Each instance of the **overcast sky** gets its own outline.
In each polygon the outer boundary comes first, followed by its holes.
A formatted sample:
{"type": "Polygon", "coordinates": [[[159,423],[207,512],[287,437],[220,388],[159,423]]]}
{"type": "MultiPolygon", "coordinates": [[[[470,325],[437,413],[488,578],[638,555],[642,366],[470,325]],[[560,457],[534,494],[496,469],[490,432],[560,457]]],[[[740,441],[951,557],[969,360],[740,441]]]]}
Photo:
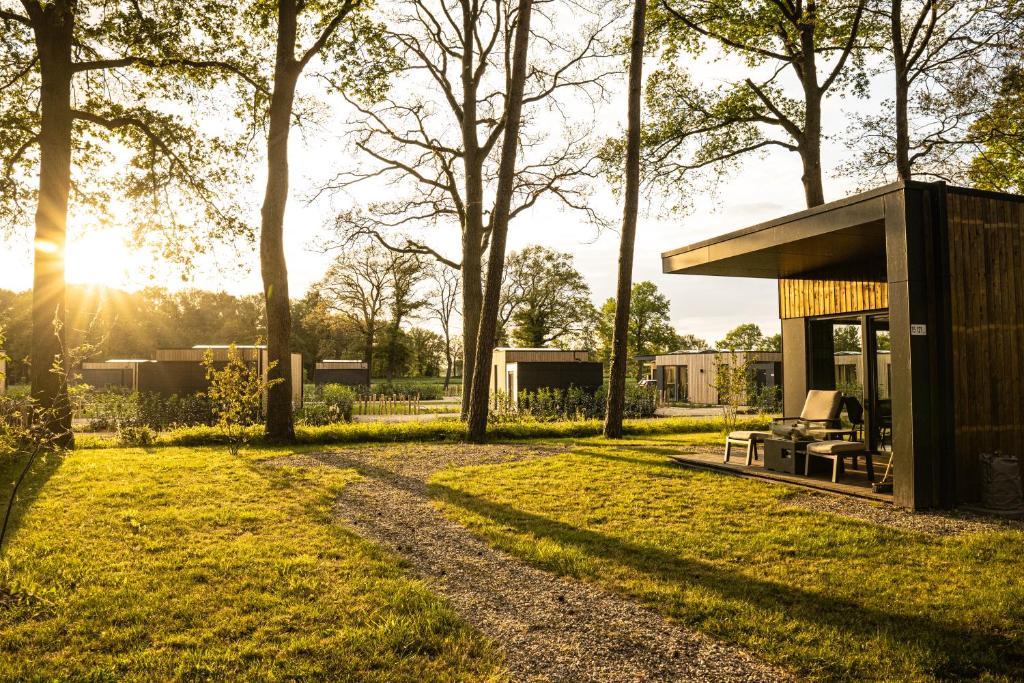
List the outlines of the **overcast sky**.
{"type": "MultiPolygon", "coordinates": [[[[681,333],[692,333],[713,343],[727,330],[743,322],[756,322],[768,335],[779,330],[776,282],[772,281],[661,274],[661,252],[805,208],[798,155],[780,150],[747,158],[741,169],[722,184],[718,197],[699,195],[690,214],[668,219],[651,210],[639,220],[634,269],[634,280],[652,280],[672,301],[672,321],[681,333]]],[[[340,200],[305,202],[312,187],[351,161],[351,152],[322,128],[294,135],[292,147],[292,196],[287,213],[286,246],[292,297],[301,296],[324,272],[331,257],[312,247],[332,218],[340,200]]],[[[256,251],[243,254],[247,269],[208,263],[190,279],[183,280],[179,274],[137,266],[137,259],[119,259],[118,253],[126,253],[123,231],[111,228],[103,232],[73,229],[68,251],[69,281],[99,282],[131,290],[154,283],[176,289],[191,286],[240,294],[261,292],[256,251]],[[110,254],[109,258],[97,258],[97,252],[110,254]]],[[[610,230],[599,233],[578,215],[559,211],[547,204],[517,218],[510,229],[509,250],[536,243],[574,254],[577,268],[588,278],[597,305],[613,293],[619,234],[610,230]]],[[[28,230],[7,241],[0,274],[0,287],[21,290],[31,286],[31,260],[28,230]]],[[[826,103],[824,126],[826,132],[841,133],[851,109],[877,108],[887,92],[887,73],[873,81],[874,101],[833,100],[826,103]]],[[[838,139],[826,140],[824,154],[826,200],[837,199],[854,191],[852,181],[834,177],[834,169],[847,153],[838,139]]],[[[593,127],[599,134],[614,134],[625,117],[625,101],[619,95],[597,113],[593,127]]],[[[718,82],[737,68],[726,63],[693,62],[692,71],[707,83],[718,82]]],[[[617,199],[604,188],[592,198],[595,206],[618,223],[622,218],[617,199]]],[[[257,218],[262,191],[262,159],[248,199],[257,218]]],[[[437,241],[456,255],[457,234],[439,235],[437,241]]],[[[314,82],[304,81],[306,95],[316,95],[314,82]]],[[[338,116],[344,119],[343,104],[332,99],[329,104],[339,108],[338,116]]]]}

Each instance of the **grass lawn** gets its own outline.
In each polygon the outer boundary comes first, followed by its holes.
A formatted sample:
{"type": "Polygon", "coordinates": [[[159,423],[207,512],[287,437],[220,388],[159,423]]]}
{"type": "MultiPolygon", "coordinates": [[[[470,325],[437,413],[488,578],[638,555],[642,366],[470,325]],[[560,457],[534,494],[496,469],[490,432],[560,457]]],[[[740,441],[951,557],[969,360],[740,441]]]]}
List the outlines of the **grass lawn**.
{"type": "Polygon", "coordinates": [[[306,470],[261,464],[261,460],[289,453],[283,450],[255,451],[234,459],[222,448],[92,449],[70,453],[33,494],[0,563],[0,679],[153,680],[273,680],[309,678],[337,680],[490,680],[503,678],[496,654],[435,595],[403,573],[396,558],[346,532],[331,520],[332,499],[355,473],[328,468],[306,470]]]}
{"type": "Polygon", "coordinates": [[[633,596],[684,624],[746,648],[807,678],[823,680],[858,679],[909,680],[953,679],[1022,680],[1024,672],[1024,532],[1008,530],[950,536],[904,531],[787,505],[794,490],[762,482],[681,468],[666,461],[667,449],[710,438],[700,435],[638,437],[617,448],[595,439],[582,440],[572,452],[545,459],[444,471],[434,477],[431,490],[443,501],[447,513],[487,537],[495,545],[545,569],[597,583],[633,596]]]}

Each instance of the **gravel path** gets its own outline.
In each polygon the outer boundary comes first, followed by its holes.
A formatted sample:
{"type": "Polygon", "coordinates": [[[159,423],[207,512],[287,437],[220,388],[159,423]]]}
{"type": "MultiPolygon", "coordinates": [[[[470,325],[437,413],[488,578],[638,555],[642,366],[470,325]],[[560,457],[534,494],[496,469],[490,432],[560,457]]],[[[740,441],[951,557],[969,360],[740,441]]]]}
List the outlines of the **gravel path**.
{"type": "Polygon", "coordinates": [[[353,467],[365,478],[346,489],[338,504],[338,513],[362,535],[401,554],[416,572],[442,592],[468,621],[502,648],[513,681],[776,681],[790,677],[739,650],[673,624],[656,613],[629,600],[585,583],[566,579],[530,567],[508,555],[492,549],[466,529],[442,516],[428,496],[426,482],[432,473],[442,468],[549,456],[563,448],[508,445],[480,446],[452,445],[435,446],[415,445],[332,452],[286,458],[290,465],[353,467]]]}

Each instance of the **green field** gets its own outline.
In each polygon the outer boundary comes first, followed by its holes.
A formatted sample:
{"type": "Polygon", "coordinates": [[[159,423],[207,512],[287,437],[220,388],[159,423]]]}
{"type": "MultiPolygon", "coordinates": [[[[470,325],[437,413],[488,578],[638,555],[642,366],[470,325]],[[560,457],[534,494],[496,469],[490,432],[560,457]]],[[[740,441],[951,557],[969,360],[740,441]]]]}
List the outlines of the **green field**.
{"type": "MultiPolygon", "coordinates": [[[[336,492],[355,476],[351,471],[328,469],[307,470],[266,464],[267,459],[287,456],[287,450],[257,451],[236,459],[217,448],[81,450],[69,454],[35,494],[29,491],[29,505],[0,562],[0,680],[294,680],[303,678],[389,681],[452,680],[474,681],[501,678],[498,660],[489,646],[422,584],[405,576],[397,558],[348,533],[330,517],[336,492]]],[[[42,466],[35,481],[48,473],[42,466]]]]}

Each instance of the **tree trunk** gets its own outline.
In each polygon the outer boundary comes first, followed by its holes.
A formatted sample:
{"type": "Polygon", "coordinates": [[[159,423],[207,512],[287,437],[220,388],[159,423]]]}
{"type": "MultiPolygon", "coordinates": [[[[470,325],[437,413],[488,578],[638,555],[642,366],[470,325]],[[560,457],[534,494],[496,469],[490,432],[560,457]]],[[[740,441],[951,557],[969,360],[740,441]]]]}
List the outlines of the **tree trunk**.
{"type": "Polygon", "coordinates": [[[294,55],[297,26],[297,8],[295,0],[279,0],[277,48],[274,84],[270,108],[268,144],[268,175],[262,214],[260,257],[267,313],[269,363],[276,364],[268,373],[268,380],[283,380],[268,389],[266,434],[269,441],[285,443],[294,442],[294,430],[291,391],[292,378],[290,356],[291,321],[287,269],[283,241],[284,218],[289,189],[288,142],[294,97],[299,71],[294,55]]]}
{"type": "Polygon", "coordinates": [[[895,159],[898,176],[901,181],[907,182],[911,180],[912,173],[909,155],[910,139],[908,113],[908,96],[909,88],[906,57],[903,44],[902,27],[902,11],[901,0],[893,0],[891,12],[891,35],[895,77],[895,116],[896,132],[895,159]]]}
{"type": "Polygon", "coordinates": [[[628,329],[630,313],[634,248],[639,204],[642,88],[646,0],[636,0],[633,15],[628,91],[628,120],[625,179],[625,198],[618,267],[616,304],[613,328],[611,363],[604,430],[604,437],[617,439],[622,437],[622,426],[625,403],[625,390],[628,360],[628,329]]]}
{"type": "Polygon", "coordinates": [[[373,359],[373,347],[375,339],[375,325],[368,327],[366,338],[366,348],[363,356],[367,366],[367,390],[372,393],[373,359]]]}
{"type": "Polygon", "coordinates": [[[477,89],[474,77],[474,56],[476,33],[476,18],[473,8],[463,0],[463,52],[461,78],[463,90],[463,118],[462,125],[465,196],[465,224],[463,228],[463,257],[462,268],[463,290],[463,338],[464,358],[462,407],[461,412],[464,419],[468,416],[482,300],[483,222],[483,172],[477,130],[477,89]]]}
{"type": "Polygon", "coordinates": [[[55,2],[38,11],[33,21],[41,74],[40,95],[41,107],[39,188],[36,214],[32,311],[31,392],[57,444],[64,447],[72,446],[71,412],[67,389],[68,362],[66,344],[66,293],[64,256],[66,240],[72,147],[71,83],[72,79],[72,48],[75,20],[74,11],[64,2],[55,2]]]}
{"type": "Polygon", "coordinates": [[[812,5],[807,9],[810,15],[801,32],[801,47],[803,55],[803,70],[802,83],[804,92],[805,108],[804,126],[799,146],[803,169],[802,181],[805,191],[805,197],[808,208],[820,205],[824,203],[821,157],[821,134],[822,124],[821,99],[822,95],[817,79],[817,74],[814,27],[816,15],[812,5]]]}
{"type": "Polygon", "coordinates": [[[497,325],[509,219],[514,182],[529,43],[529,27],[533,0],[519,0],[512,63],[512,71],[509,81],[503,138],[494,209],[492,213],[490,243],[486,286],[477,337],[476,361],[472,376],[472,389],[468,420],[468,437],[471,442],[482,442],[486,435],[489,399],[488,383],[490,375],[491,356],[497,325]]]}

